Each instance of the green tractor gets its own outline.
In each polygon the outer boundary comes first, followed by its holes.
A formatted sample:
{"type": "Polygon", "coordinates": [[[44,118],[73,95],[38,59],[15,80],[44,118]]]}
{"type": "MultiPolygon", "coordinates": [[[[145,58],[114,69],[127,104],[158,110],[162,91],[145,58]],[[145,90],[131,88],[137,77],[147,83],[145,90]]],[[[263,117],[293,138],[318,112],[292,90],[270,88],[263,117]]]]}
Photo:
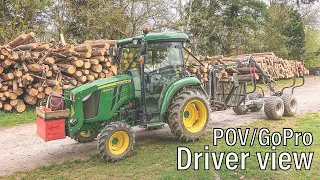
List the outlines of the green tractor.
{"type": "MultiPolygon", "coordinates": [[[[230,106],[244,111],[248,108],[261,108],[265,98],[261,96],[248,99],[246,88],[246,83],[237,80],[237,74],[234,74],[234,81],[226,82],[220,82],[216,76],[219,71],[219,67],[210,69],[210,81],[203,86],[198,78],[189,74],[185,66],[197,66],[202,64],[184,46],[188,41],[188,36],[183,33],[149,33],[145,30],[143,35],[118,41],[117,56],[114,62],[119,65],[120,75],[102,79],[77,87],[69,89],[64,92],[65,107],[71,111],[65,121],[65,134],[81,143],[89,142],[97,138],[97,148],[103,160],[110,161],[118,161],[127,157],[133,148],[135,141],[135,137],[132,126],[141,126],[149,129],[161,127],[167,123],[175,137],[182,141],[193,141],[198,139],[205,133],[210,117],[211,110],[225,110],[230,106]],[[129,63],[122,63],[129,60],[129,63]]],[[[282,92],[279,94],[275,93],[275,98],[268,107],[276,115],[282,116],[286,107],[280,97],[282,92]]],[[[257,66],[252,58],[247,61],[240,64],[257,66]]],[[[272,82],[266,77],[266,83],[272,82]]]]}

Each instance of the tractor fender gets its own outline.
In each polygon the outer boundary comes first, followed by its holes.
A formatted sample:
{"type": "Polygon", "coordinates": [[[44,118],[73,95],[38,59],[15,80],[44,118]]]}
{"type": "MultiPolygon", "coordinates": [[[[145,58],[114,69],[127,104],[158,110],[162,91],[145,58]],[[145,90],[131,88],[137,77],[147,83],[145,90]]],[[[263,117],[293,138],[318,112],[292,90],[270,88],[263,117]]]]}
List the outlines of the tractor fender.
{"type": "MultiPolygon", "coordinates": [[[[171,100],[174,95],[178,91],[182,88],[186,86],[201,86],[201,83],[198,78],[194,77],[187,77],[182,79],[181,79],[173,83],[166,91],[163,99],[161,103],[160,117],[161,116],[163,116],[166,112],[170,102],[171,102],[171,100]]],[[[205,90],[202,89],[206,95],[205,90]]]]}

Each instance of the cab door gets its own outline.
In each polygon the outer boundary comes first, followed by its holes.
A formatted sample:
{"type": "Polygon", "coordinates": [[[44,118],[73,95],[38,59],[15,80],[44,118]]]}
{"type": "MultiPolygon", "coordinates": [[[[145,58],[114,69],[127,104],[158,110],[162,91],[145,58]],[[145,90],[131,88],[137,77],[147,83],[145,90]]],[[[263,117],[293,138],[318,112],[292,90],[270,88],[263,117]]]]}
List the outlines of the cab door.
{"type": "Polygon", "coordinates": [[[145,77],[145,88],[146,106],[147,114],[154,115],[155,114],[159,114],[160,110],[160,98],[163,94],[167,87],[174,82],[181,79],[184,66],[183,64],[182,49],[182,43],[178,42],[156,42],[152,43],[148,43],[147,54],[144,71],[145,77]]]}

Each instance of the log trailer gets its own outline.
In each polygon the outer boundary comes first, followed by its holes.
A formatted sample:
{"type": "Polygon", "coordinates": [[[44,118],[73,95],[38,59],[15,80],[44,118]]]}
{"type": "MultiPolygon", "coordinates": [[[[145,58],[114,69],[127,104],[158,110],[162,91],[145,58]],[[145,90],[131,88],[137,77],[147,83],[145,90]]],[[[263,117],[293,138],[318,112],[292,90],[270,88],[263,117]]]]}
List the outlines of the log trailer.
{"type": "Polygon", "coordinates": [[[249,56],[238,62],[235,66],[239,67],[243,66],[252,67],[252,71],[260,73],[264,82],[273,94],[267,98],[262,88],[257,85],[254,77],[252,83],[254,88],[251,92],[247,92],[247,82],[238,80],[238,74],[234,72],[232,81],[221,81],[217,75],[227,65],[211,67],[209,75],[209,81],[202,85],[198,77],[187,72],[186,66],[201,66],[201,62],[183,46],[188,42],[188,36],[183,33],[148,33],[148,29],[144,29],[143,35],[118,41],[117,58],[113,60],[121,68],[121,75],[105,78],[77,87],[66,89],[62,98],[65,105],[62,109],[53,111],[52,100],[47,100],[47,108],[41,107],[37,108],[37,134],[47,141],[68,136],[81,143],[89,142],[97,138],[97,148],[101,158],[107,161],[118,161],[127,157],[132,150],[135,142],[135,135],[132,126],[140,126],[150,129],[160,127],[168,124],[173,134],[181,141],[193,141],[199,139],[205,132],[209,122],[211,112],[225,110],[231,107],[238,114],[245,114],[249,110],[256,112],[264,106],[264,112],[269,119],[280,119],[283,115],[292,116],[296,113],[298,105],[293,93],[294,89],[303,85],[296,85],[296,75],[293,80],[293,84],[278,91],[274,89],[272,78],[259,67],[253,57],[249,56]],[[129,57],[131,62],[127,64],[122,63],[123,59],[129,57]],[[284,89],[293,89],[285,94],[284,89]],[[256,89],[261,89],[261,93],[257,93],[256,89]],[[131,55],[125,55],[126,51],[131,55]]]}

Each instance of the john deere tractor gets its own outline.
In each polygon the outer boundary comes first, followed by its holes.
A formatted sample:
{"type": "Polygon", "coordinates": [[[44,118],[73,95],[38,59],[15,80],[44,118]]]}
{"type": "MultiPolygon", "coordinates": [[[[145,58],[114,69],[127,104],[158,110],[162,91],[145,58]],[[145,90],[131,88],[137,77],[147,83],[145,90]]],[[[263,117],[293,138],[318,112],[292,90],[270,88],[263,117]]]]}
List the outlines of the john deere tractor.
{"type": "MultiPolygon", "coordinates": [[[[209,74],[209,82],[202,84],[197,76],[187,73],[186,66],[200,66],[201,62],[186,49],[185,45],[188,41],[188,36],[183,33],[149,33],[145,29],[143,35],[118,41],[117,58],[113,60],[119,67],[120,75],[102,79],[77,87],[69,89],[64,92],[64,97],[67,109],[70,109],[70,114],[65,120],[65,134],[81,143],[93,141],[97,137],[97,148],[102,158],[107,161],[118,161],[128,156],[135,143],[135,136],[131,126],[138,126],[150,129],[164,126],[167,123],[175,137],[182,141],[193,141],[198,139],[205,133],[210,117],[210,111],[225,110],[230,107],[234,107],[236,113],[242,114],[249,110],[255,111],[260,110],[265,102],[267,116],[272,119],[279,119],[285,112],[292,116],[296,110],[296,100],[291,94],[285,97],[285,101],[282,100],[283,91],[274,91],[272,98],[266,98],[262,95],[248,96],[246,90],[246,82],[238,81],[237,73],[233,75],[233,81],[219,81],[217,73],[227,67],[213,67],[209,74]]],[[[265,83],[271,86],[272,79],[259,68],[252,57],[239,61],[238,66],[252,66],[263,73],[265,83]]]]}

